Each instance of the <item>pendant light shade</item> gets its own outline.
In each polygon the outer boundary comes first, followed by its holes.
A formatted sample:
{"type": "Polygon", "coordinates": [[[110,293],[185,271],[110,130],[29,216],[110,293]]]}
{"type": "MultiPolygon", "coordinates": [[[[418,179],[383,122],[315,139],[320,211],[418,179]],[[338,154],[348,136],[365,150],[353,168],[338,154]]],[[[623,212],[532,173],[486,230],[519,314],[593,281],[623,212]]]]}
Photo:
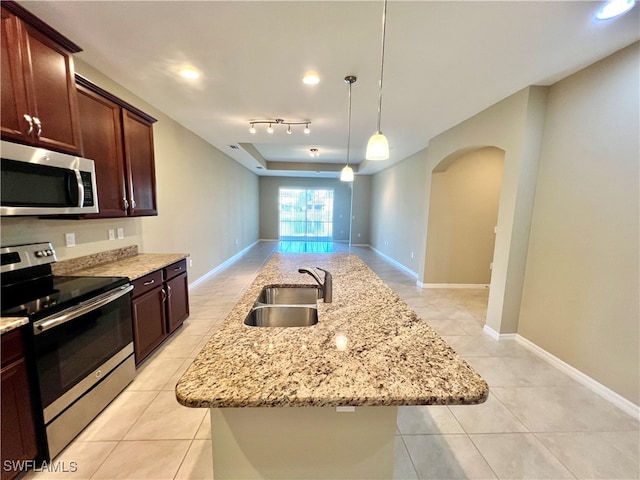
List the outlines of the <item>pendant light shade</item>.
{"type": "Polygon", "coordinates": [[[354,173],[352,168],[348,165],[346,165],[342,170],[340,176],[340,180],[344,182],[350,182],[354,181],[354,173]]]}
{"type": "Polygon", "coordinates": [[[356,82],[357,77],[350,75],[345,77],[344,81],[348,84],[348,124],[347,147],[347,159],[345,167],[341,170],[340,180],[346,182],[354,182],[354,173],[353,169],[349,166],[350,152],[351,123],[351,90],[352,84],[356,82]]]}
{"type": "Polygon", "coordinates": [[[382,36],[381,59],[378,104],[378,108],[377,129],[374,135],[370,138],[367,146],[365,158],[368,160],[387,160],[389,157],[389,145],[387,140],[380,128],[381,122],[382,94],[384,63],[385,40],[386,28],[386,20],[387,0],[384,0],[382,19],[382,36]]]}
{"type": "Polygon", "coordinates": [[[367,160],[385,160],[389,158],[389,147],[387,138],[380,132],[378,132],[371,136],[367,144],[366,157],[367,160]]]}

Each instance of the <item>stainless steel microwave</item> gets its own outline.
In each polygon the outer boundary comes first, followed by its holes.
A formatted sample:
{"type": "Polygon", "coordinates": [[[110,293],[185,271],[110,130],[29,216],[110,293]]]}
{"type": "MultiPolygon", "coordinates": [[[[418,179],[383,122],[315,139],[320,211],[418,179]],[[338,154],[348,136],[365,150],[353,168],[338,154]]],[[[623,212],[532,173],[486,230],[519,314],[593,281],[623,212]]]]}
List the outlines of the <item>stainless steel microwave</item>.
{"type": "Polygon", "coordinates": [[[0,162],[0,216],[84,214],[98,213],[98,204],[94,162],[88,159],[5,141],[0,141],[0,162]]]}

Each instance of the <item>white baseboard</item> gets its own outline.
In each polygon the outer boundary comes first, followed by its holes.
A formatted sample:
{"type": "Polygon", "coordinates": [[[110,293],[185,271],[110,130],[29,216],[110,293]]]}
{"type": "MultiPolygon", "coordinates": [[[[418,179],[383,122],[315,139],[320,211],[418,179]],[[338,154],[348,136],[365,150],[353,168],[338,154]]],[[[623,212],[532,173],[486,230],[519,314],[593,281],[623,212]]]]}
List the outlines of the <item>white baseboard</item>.
{"type": "Polygon", "coordinates": [[[381,252],[375,248],[369,245],[369,249],[370,248],[394,266],[404,271],[413,277],[416,278],[418,277],[418,274],[407,267],[381,252]]]}
{"type": "Polygon", "coordinates": [[[496,340],[514,340],[530,351],[550,364],[563,372],[590,390],[597,394],[637,420],[640,420],[640,406],[635,404],[582,372],[532,342],[519,334],[510,333],[508,334],[500,334],[486,324],[483,330],[488,335],[496,340]]]}
{"type": "Polygon", "coordinates": [[[429,289],[485,289],[489,288],[489,284],[461,284],[439,283],[427,283],[417,282],[417,285],[422,288],[429,289]]]}
{"type": "Polygon", "coordinates": [[[259,239],[239,252],[228,259],[191,283],[189,285],[189,290],[196,287],[207,280],[212,276],[231,265],[247,252],[247,251],[253,247],[262,240],[259,239]]]}

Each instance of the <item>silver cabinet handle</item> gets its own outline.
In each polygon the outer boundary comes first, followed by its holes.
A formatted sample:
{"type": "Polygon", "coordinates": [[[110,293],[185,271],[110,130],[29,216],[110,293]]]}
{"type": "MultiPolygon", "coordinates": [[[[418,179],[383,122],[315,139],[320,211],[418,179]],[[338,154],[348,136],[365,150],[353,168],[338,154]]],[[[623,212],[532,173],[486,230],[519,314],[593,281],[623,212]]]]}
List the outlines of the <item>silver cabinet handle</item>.
{"type": "Polygon", "coordinates": [[[182,270],[182,267],[180,266],[175,268],[174,267],[174,271],[178,271],[182,270]]]}
{"type": "Polygon", "coordinates": [[[144,287],[145,286],[151,285],[155,283],[155,280],[153,279],[151,280],[143,283],[144,287]]]}
{"type": "Polygon", "coordinates": [[[134,198],[132,198],[131,201],[131,206],[134,210],[136,207],[136,203],[134,198]]]}
{"type": "Polygon", "coordinates": [[[166,301],[168,297],[167,298],[167,294],[165,290],[163,289],[161,290],[163,299],[161,300],[164,302],[166,301]]]}
{"type": "Polygon", "coordinates": [[[27,133],[27,135],[31,135],[33,132],[33,120],[31,116],[27,114],[24,114],[23,116],[28,123],[29,125],[29,130],[27,133]]]}
{"type": "Polygon", "coordinates": [[[171,289],[170,285],[167,285],[168,295],[169,299],[171,296],[171,289]]]}
{"type": "Polygon", "coordinates": [[[40,138],[42,131],[42,124],[38,117],[33,117],[33,122],[37,127],[38,129],[36,135],[37,138],[40,138]]]}
{"type": "Polygon", "coordinates": [[[124,210],[127,210],[129,207],[129,203],[126,197],[123,197],[124,206],[124,210]]]}

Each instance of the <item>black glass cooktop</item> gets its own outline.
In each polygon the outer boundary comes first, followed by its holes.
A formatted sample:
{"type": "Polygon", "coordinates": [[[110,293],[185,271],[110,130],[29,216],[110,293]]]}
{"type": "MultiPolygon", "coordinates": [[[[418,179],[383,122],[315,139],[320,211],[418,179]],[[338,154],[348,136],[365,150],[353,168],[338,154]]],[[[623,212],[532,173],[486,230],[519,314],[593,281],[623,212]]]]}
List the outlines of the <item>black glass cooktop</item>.
{"type": "Polygon", "coordinates": [[[2,316],[14,316],[43,317],[54,313],[128,283],[129,279],[125,277],[85,277],[63,276],[50,276],[8,286],[3,286],[1,302],[2,316]]]}

